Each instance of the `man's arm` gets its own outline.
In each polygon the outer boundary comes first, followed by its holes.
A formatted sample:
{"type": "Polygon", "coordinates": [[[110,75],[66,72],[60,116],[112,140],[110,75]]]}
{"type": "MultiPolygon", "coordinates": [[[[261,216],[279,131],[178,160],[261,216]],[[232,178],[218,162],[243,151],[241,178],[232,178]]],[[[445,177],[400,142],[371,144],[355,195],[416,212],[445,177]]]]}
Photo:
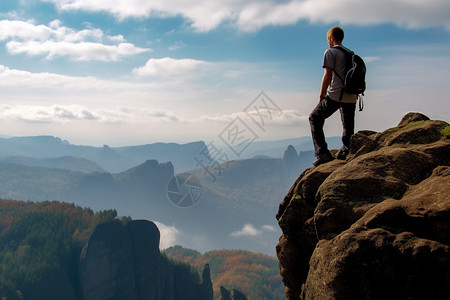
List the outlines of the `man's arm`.
{"type": "Polygon", "coordinates": [[[330,67],[324,67],[324,74],[322,80],[320,93],[319,98],[319,102],[321,102],[324,97],[325,97],[327,89],[331,82],[332,76],[332,68],[330,67]]]}

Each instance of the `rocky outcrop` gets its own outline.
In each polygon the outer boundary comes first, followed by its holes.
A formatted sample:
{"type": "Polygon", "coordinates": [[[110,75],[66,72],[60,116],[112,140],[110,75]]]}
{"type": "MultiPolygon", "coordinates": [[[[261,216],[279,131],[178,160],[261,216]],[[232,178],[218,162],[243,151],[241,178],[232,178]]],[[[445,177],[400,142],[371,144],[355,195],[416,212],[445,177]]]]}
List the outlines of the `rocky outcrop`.
{"type": "Polygon", "coordinates": [[[247,300],[246,296],[244,294],[237,290],[233,289],[232,289],[230,297],[230,300],[247,300]]]}
{"type": "Polygon", "coordinates": [[[220,286],[221,297],[220,300],[229,300],[231,295],[231,292],[224,287],[222,286],[220,286]]]}
{"type": "Polygon", "coordinates": [[[200,288],[200,297],[203,299],[213,299],[213,285],[211,279],[210,272],[210,268],[209,264],[205,264],[202,274],[202,280],[200,288]]]}
{"type": "Polygon", "coordinates": [[[296,163],[298,156],[298,154],[294,147],[295,146],[289,145],[287,149],[285,151],[282,158],[284,167],[285,166],[292,166],[296,163]]]}
{"type": "Polygon", "coordinates": [[[232,288],[231,292],[222,286],[220,286],[221,298],[219,299],[224,300],[247,300],[247,299],[244,294],[237,290],[233,289],[232,288]]]}
{"type": "Polygon", "coordinates": [[[80,260],[80,281],[84,300],[105,299],[115,299],[124,298],[132,300],[138,298],[135,279],[135,262],[132,253],[132,245],[129,233],[119,220],[104,223],[97,226],[83,249],[80,260]]]}
{"type": "Polygon", "coordinates": [[[403,118],[397,127],[378,133],[370,131],[360,131],[352,137],[350,154],[346,161],[335,161],[305,170],[296,181],[281,204],[276,217],[283,232],[277,248],[281,274],[286,287],[286,298],[291,299],[407,299],[437,299],[450,294],[450,197],[450,126],[447,122],[430,120],[422,114],[410,113],[403,118]]]}
{"type": "Polygon", "coordinates": [[[126,228],[130,234],[134,259],[136,284],[136,288],[139,299],[173,299],[175,294],[173,288],[174,284],[173,271],[173,267],[164,260],[162,258],[159,250],[160,234],[159,230],[153,222],[142,220],[127,222],[126,228]]]}
{"type": "Polygon", "coordinates": [[[316,159],[314,155],[314,151],[300,151],[298,154],[293,145],[289,145],[285,151],[283,155],[282,161],[282,165],[289,178],[295,179],[298,175],[298,170],[304,170],[310,167],[313,161],[316,159]]]}
{"type": "Polygon", "coordinates": [[[129,221],[125,227],[119,220],[98,224],[82,251],[79,270],[81,290],[84,300],[95,299],[95,300],[110,299],[168,300],[172,299],[213,300],[213,294],[211,280],[209,276],[209,267],[205,267],[202,283],[198,282],[197,277],[192,275],[189,268],[173,264],[161,256],[159,249],[160,233],[154,222],[143,220],[129,221]]]}

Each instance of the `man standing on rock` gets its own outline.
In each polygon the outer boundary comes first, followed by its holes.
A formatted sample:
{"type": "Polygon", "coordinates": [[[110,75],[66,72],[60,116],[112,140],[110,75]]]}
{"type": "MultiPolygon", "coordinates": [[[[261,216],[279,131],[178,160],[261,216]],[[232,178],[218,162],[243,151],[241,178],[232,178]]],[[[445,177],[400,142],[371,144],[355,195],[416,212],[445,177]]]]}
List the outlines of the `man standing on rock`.
{"type": "Polygon", "coordinates": [[[328,31],[327,36],[327,40],[330,48],[325,51],[323,62],[324,74],[322,80],[318,104],[309,117],[313,142],[314,143],[315,155],[318,159],[312,163],[315,166],[331,161],[333,158],[328,149],[323,129],[324,124],[326,119],[339,109],[343,127],[343,133],[342,138],[343,146],[335,156],[335,158],[345,160],[349,152],[350,138],[354,131],[354,124],[357,95],[348,94],[342,91],[344,84],[343,79],[345,76],[345,53],[337,47],[341,47],[345,49],[342,45],[344,34],[342,28],[335,26],[328,31]]]}

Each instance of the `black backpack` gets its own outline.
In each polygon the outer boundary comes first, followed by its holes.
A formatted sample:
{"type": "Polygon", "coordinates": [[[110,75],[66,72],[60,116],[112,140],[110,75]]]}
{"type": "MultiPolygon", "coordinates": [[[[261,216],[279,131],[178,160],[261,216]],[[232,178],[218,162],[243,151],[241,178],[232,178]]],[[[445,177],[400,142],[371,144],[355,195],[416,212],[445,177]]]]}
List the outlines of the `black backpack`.
{"type": "Polygon", "coordinates": [[[364,62],[362,58],[353,52],[346,48],[340,46],[334,47],[342,51],[345,55],[346,62],[345,71],[345,75],[343,79],[336,71],[335,73],[344,83],[344,87],[341,93],[341,99],[344,91],[350,94],[358,95],[359,103],[359,111],[362,111],[364,106],[362,98],[366,89],[365,74],[366,76],[366,67],[364,62]]]}

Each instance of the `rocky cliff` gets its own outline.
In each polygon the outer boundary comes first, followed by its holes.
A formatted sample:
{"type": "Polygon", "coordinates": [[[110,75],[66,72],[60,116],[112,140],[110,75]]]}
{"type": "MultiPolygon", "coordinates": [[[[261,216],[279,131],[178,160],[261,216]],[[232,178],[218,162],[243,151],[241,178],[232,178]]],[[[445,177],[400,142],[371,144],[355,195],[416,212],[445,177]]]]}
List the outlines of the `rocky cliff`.
{"type": "Polygon", "coordinates": [[[352,137],[350,154],[346,161],[336,160],[320,166],[307,169],[298,178],[280,205],[276,217],[283,232],[276,248],[282,277],[286,288],[286,298],[292,299],[444,299],[450,295],[450,129],[448,122],[431,120],[420,113],[408,113],[397,126],[380,133],[369,131],[360,131],[352,137]]]}
{"type": "Polygon", "coordinates": [[[239,291],[235,289],[233,289],[230,291],[225,288],[222,286],[220,286],[220,290],[221,294],[220,300],[247,300],[246,296],[242,293],[239,291]]]}
{"type": "Polygon", "coordinates": [[[157,300],[185,299],[200,300],[213,300],[213,293],[209,270],[209,266],[205,266],[201,281],[185,265],[174,265],[161,255],[159,250],[160,232],[153,222],[142,220],[131,221],[124,225],[118,220],[100,224],[96,227],[82,251],[79,267],[80,282],[83,300],[115,299],[140,300],[148,299],[157,300]]]}

